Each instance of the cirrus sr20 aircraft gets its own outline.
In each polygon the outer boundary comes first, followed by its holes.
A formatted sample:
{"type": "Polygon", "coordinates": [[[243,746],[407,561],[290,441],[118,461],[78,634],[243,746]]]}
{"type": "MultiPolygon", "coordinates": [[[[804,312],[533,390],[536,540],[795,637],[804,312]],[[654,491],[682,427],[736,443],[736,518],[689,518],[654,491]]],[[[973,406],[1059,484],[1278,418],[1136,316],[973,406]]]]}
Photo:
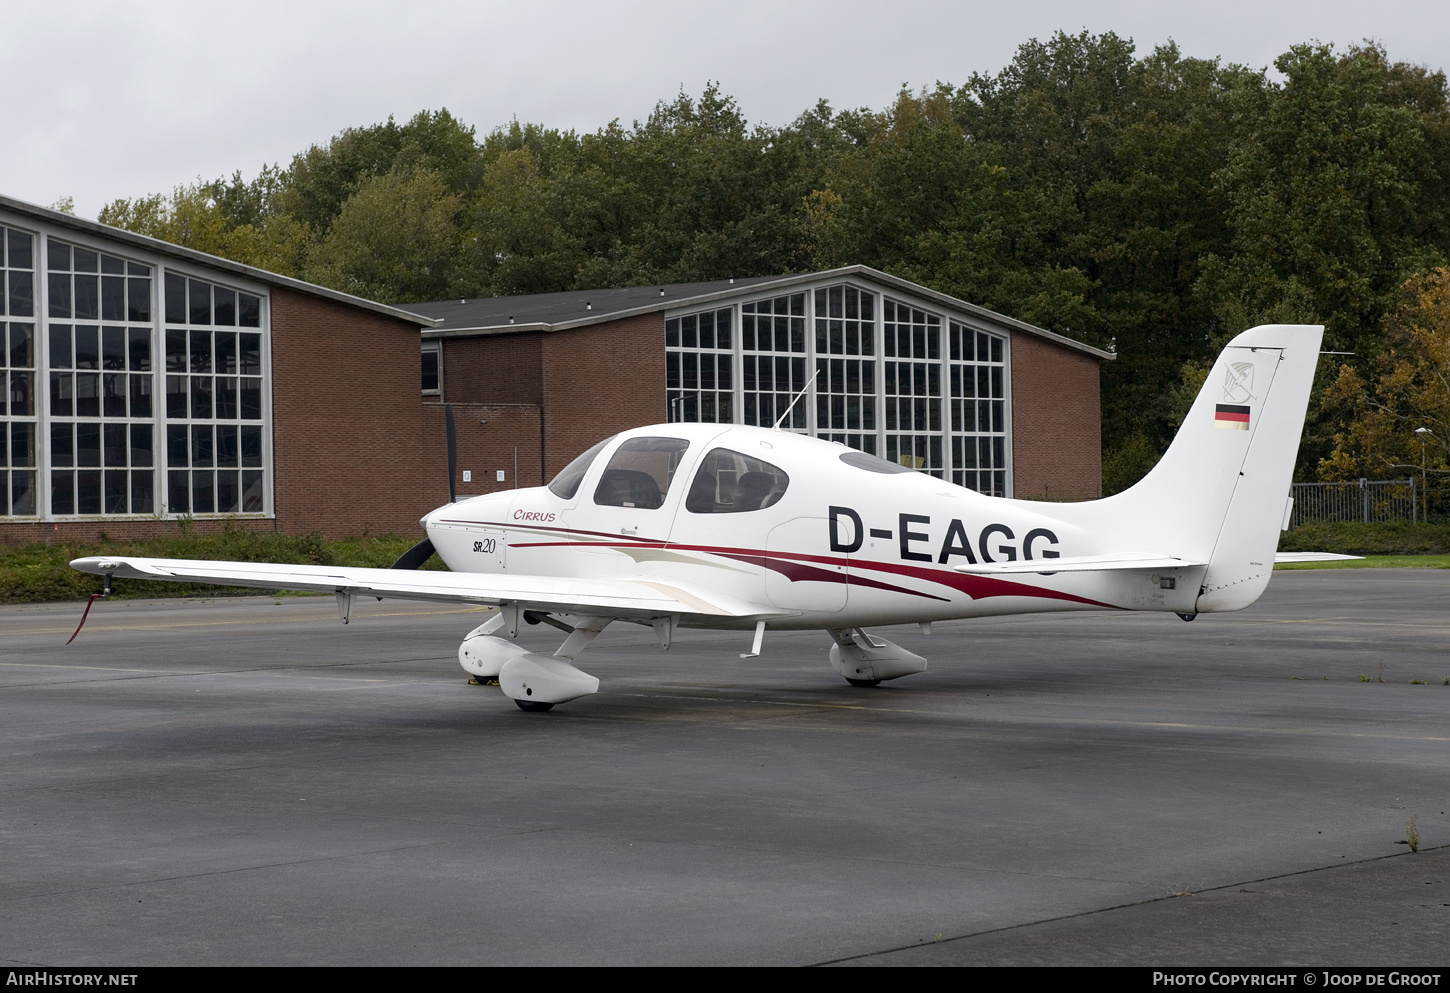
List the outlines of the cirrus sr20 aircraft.
{"type": "Polygon", "coordinates": [[[1275,325],[1245,330],[1224,349],[1166,455],[1144,479],[1124,493],[1087,503],[1050,503],[989,497],[837,444],[776,430],[706,423],[659,425],[622,432],[584,452],[545,487],[499,492],[450,503],[423,518],[428,538],[390,570],[104,556],[78,559],[72,567],[96,575],[335,593],[344,623],[356,596],[497,605],[499,612],[466,636],[458,651],[462,667],[480,681],[494,680],[524,710],[543,710],[597,691],[599,681],[573,664],[598,633],[617,620],[650,626],[665,649],[682,627],[753,630],[750,655],[759,654],[767,629],[820,629],[830,634],[829,663],[852,684],[862,687],[923,671],[927,660],[867,631],[869,627],[1046,611],[1115,610],[1175,612],[1188,621],[1201,613],[1239,610],[1255,602],[1270,580],[1322,333],[1322,327],[1275,325]],[[567,633],[553,656],[526,651],[513,640],[521,624],[542,621],[567,633]],[[452,572],[416,571],[435,549],[452,572]]]}

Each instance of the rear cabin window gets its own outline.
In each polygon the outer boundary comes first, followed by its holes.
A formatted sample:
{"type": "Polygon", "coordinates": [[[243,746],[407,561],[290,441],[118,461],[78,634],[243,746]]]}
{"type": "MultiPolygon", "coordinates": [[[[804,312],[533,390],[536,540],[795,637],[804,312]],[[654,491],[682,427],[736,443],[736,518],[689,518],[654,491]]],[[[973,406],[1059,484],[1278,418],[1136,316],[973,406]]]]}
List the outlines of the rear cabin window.
{"type": "Polygon", "coordinates": [[[699,514],[716,514],[749,512],[772,506],[780,500],[789,485],[789,476],[781,469],[765,461],[722,448],[716,448],[703,459],[686,499],[686,510],[699,514]]]}
{"type": "Polygon", "coordinates": [[[602,475],[594,496],[595,505],[627,507],[642,509],[656,509],[662,505],[674,475],[690,443],[684,439],[657,437],[627,439],[615,452],[602,475]]]}
{"type": "Polygon", "coordinates": [[[858,451],[848,451],[839,456],[840,461],[851,466],[873,472],[885,474],[909,473],[917,471],[904,465],[890,462],[867,453],[858,451]]]}

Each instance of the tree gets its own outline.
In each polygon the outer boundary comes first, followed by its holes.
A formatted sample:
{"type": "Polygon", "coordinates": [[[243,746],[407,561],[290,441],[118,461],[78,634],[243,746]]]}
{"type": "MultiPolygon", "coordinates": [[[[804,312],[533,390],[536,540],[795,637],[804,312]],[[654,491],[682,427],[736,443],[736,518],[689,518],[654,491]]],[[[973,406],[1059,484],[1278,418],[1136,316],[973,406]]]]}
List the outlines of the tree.
{"type": "Polygon", "coordinates": [[[226,218],[212,197],[205,183],[199,180],[193,185],[176,187],[169,197],[159,194],[153,194],[132,200],[118,199],[103,207],[98,218],[100,222],[211,254],[222,255],[225,247],[226,218]]]}
{"type": "Polygon", "coordinates": [[[459,195],[449,192],[442,177],[431,170],[404,165],[379,176],[365,177],[332,223],[326,237],[310,255],[306,273],[310,280],[370,299],[393,303],[439,299],[447,289],[447,267],[455,245],[455,219],[460,203],[459,195]]]}
{"type": "Polygon", "coordinates": [[[98,217],[99,222],[292,277],[300,274],[310,241],[308,228],[289,217],[258,210],[250,215],[256,220],[237,225],[228,213],[227,197],[234,205],[238,199],[237,187],[246,188],[237,173],[230,188],[220,181],[176,187],[169,197],[157,193],[132,199],[117,199],[103,207],[98,217]]]}
{"type": "MultiPolygon", "coordinates": [[[[1216,186],[1235,231],[1230,249],[1207,259],[1197,289],[1210,302],[1226,333],[1262,321],[1324,323],[1327,348],[1353,351],[1370,360],[1378,349],[1376,329],[1406,277],[1444,261],[1433,241],[1427,243],[1419,214],[1426,197],[1421,183],[1434,175],[1423,158],[1427,124],[1442,129],[1446,113],[1444,76],[1419,75],[1414,93],[1402,81],[1413,74],[1405,65],[1390,65],[1382,49],[1357,47],[1336,58],[1329,45],[1299,45],[1275,61],[1286,82],[1241,90],[1236,99],[1237,149],[1217,177],[1216,186]]],[[[1430,202],[1444,199],[1443,191],[1430,192],[1430,202]]]]}
{"type": "Polygon", "coordinates": [[[1409,280],[1402,286],[1398,307],[1384,322],[1384,348],[1372,378],[1367,378],[1347,363],[1325,395],[1325,406],[1340,412],[1333,452],[1319,464],[1320,478],[1331,480],[1408,475],[1421,469],[1421,447],[1424,443],[1427,472],[1450,479],[1450,270],[1440,268],[1409,280]]]}
{"type": "MultiPolygon", "coordinates": [[[[953,95],[953,111],[969,139],[1007,170],[1019,197],[1032,197],[1054,208],[1041,214],[1033,243],[1038,269],[1059,284],[1069,272],[1078,275],[1077,294],[1046,293],[1029,320],[1095,343],[1112,342],[1119,357],[1103,369],[1104,441],[1109,452],[1132,442],[1132,464],[1142,464],[1140,434],[1160,452],[1171,437],[1175,412],[1162,398],[1187,362],[1202,361],[1214,352],[1212,310],[1192,292],[1202,256],[1226,248],[1230,230],[1212,193],[1214,173],[1232,146],[1231,113],[1235,93],[1259,86],[1261,75],[1213,60],[1184,58],[1172,43],[1138,59],[1131,40],[1109,34],[1059,34],[1045,43],[1034,40],[1020,47],[1012,63],[994,76],[976,74],[953,95]]],[[[1014,286],[1003,309],[1016,315],[1026,296],[1014,286]]]]}
{"type": "Polygon", "coordinates": [[[450,279],[453,295],[536,293],[600,286],[692,281],[793,271],[809,264],[802,234],[804,199],[812,187],[813,143],[786,130],[750,129],[733,101],[710,85],[697,100],[682,93],[627,130],[615,122],[593,134],[580,135],[516,123],[491,133],[482,144],[479,182],[468,196],[460,252],[450,279]]]}
{"type": "Polygon", "coordinates": [[[276,192],[276,208],[323,236],[367,178],[381,176],[397,168],[413,168],[435,173],[450,192],[461,192],[477,182],[478,153],[473,130],[457,120],[445,108],[435,112],[421,111],[403,125],[397,125],[391,117],[383,124],[345,130],[330,140],[326,146],[315,145],[294,157],[276,192]]]}

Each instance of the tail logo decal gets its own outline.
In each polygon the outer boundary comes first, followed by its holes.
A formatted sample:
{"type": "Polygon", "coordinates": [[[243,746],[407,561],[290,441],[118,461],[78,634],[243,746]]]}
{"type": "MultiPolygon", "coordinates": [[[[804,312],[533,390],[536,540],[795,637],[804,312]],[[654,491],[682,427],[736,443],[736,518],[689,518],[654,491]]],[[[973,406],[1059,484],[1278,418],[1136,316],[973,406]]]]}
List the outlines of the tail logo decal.
{"type": "Polygon", "coordinates": [[[1229,363],[1226,369],[1223,391],[1223,399],[1233,404],[1242,404],[1254,398],[1253,390],[1254,366],[1252,362],[1243,361],[1229,363]]]}

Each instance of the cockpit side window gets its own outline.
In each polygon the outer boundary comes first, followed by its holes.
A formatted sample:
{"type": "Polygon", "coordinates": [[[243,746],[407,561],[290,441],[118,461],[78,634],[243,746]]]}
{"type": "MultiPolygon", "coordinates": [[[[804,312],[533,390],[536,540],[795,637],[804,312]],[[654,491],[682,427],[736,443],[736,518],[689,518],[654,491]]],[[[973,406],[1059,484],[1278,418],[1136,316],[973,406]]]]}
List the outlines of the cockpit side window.
{"type": "Polygon", "coordinates": [[[602,476],[594,495],[595,505],[655,509],[662,505],[674,475],[690,444],[684,439],[658,437],[630,438],[616,450],[602,476]]]}
{"type": "Polygon", "coordinates": [[[767,462],[722,448],[713,450],[703,459],[691,485],[686,501],[686,511],[699,514],[742,513],[770,507],[780,500],[789,485],[789,476],[781,469],[767,462]]]}
{"type": "Polygon", "coordinates": [[[555,476],[548,486],[551,492],[563,499],[573,499],[585,475],[595,459],[604,448],[612,442],[615,436],[611,436],[591,447],[573,460],[555,476]]]}

